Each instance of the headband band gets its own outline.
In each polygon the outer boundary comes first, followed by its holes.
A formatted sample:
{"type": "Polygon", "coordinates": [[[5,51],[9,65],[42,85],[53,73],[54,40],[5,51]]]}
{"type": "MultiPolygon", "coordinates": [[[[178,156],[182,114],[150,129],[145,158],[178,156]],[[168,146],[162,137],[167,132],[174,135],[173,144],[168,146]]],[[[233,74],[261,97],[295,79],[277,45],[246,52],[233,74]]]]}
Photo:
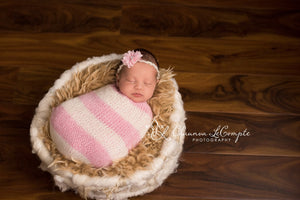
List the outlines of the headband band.
{"type": "Polygon", "coordinates": [[[121,70],[123,67],[124,66],[128,66],[126,67],[130,68],[136,64],[138,62],[142,62],[150,65],[154,67],[154,68],[157,72],[157,79],[159,79],[160,75],[159,70],[157,66],[157,65],[152,62],[148,61],[142,59],[142,55],[143,56],[140,51],[129,51],[123,55],[122,61],[122,65],[118,68],[117,73],[118,74],[121,70]]]}

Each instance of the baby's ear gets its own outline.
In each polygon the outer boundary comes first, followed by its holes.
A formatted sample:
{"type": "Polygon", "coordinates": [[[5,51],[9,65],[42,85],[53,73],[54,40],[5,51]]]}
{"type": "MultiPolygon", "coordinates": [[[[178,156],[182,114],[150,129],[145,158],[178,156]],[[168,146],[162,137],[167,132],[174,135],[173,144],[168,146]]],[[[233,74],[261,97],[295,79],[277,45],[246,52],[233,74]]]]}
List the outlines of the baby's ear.
{"type": "Polygon", "coordinates": [[[116,74],[116,85],[118,88],[119,84],[119,78],[120,80],[119,74],[116,74]]]}

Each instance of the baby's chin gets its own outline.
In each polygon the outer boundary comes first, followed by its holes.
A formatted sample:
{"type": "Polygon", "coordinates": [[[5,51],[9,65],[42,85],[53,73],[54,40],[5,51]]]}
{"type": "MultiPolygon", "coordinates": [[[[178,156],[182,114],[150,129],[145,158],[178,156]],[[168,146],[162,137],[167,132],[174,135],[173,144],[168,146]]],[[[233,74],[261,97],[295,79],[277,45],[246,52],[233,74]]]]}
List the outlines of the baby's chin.
{"type": "Polygon", "coordinates": [[[143,98],[138,99],[140,98],[131,98],[133,97],[130,98],[133,102],[138,103],[142,103],[147,101],[149,99],[143,99],[145,98],[141,99],[143,98]]]}

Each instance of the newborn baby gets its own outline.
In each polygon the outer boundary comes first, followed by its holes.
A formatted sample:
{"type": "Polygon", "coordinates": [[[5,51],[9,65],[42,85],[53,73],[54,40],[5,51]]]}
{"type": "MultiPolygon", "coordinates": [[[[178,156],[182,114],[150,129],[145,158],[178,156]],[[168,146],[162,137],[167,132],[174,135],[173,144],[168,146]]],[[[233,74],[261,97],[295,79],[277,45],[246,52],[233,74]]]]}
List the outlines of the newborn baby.
{"type": "Polygon", "coordinates": [[[124,54],[121,64],[117,71],[116,78],[116,84],[111,84],[90,92],[66,101],[53,109],[50,120],[50,135],[58,150],[62,154],[67,158],[86,163],[96,167],[105,167],[126,156],[129,150],[135,147],[144,136],[151,125],[152,119],[152,112],[150,106],[146,103],[152,96],[159,78],[158,62],[151,52],[143,49],[137,49],[124,54]]]}

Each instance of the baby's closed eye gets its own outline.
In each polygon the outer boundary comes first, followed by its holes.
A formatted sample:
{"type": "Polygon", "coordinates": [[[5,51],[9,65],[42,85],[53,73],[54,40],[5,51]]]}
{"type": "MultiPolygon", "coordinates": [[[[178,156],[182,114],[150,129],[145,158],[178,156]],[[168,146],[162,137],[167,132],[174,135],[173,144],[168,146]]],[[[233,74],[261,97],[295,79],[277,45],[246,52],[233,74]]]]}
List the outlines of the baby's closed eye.
{"type": "Polygon", "coordinates": [[[135,83],[135,80],[131,79],[126,79],[127,82],[131,83],[135,83]]]}
{"type": "Polygon", "coordinates": [[[151,82],[144,82],[144,85],[148,86],[152,86],[154,84],[151,82]]]}
{"type": "MultiPolygon", "coordinates": [[[[142,84],[149,87],[154,85],[155,83],[151,81],[145,81],[143,82],[142,83],[142,84]]],[[[139,82],[138,81],[134,79],[127,78],[126,81],[127,82],[131,84],[135,84],[139,82]]]]}

